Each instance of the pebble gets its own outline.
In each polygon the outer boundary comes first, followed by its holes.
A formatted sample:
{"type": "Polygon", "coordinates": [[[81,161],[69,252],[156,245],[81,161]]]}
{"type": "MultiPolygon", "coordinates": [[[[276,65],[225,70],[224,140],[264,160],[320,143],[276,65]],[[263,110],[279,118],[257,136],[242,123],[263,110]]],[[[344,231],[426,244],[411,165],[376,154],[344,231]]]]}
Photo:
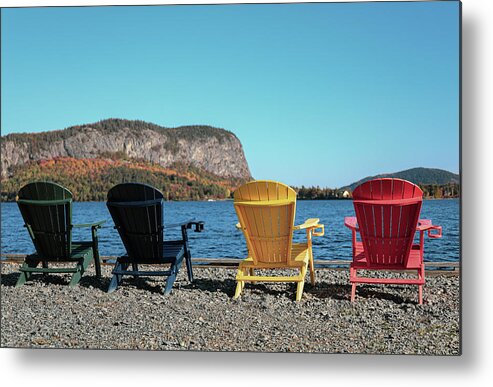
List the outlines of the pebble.
{"type": "Polygon", "coordinates": [[[168,297],[161,294],[165,281],[159,277],[134,279],[128,276],[115,292],[107,295],[111,267],[103,266],[103,279],[97,280],[91,266],[76,288],[68,288],[68,275],[33,275],[33,279],[20,288],[14,287],[18,277],[18,264],[1,263],[1,347],[179,350],[219,351],[287,352],[449,355],[460,355],[459,308],[459,276],[427,276],[424,291],[425,305],[417,305],[417,287],[407,286],[360,285],[357,289],[356,302],[350,303],[349,271],[329,270],[316,270],[317,281],[315,286],[310,285],[308,275],[302,300],[294,302],[296,285],[285,283],[247,283],[239,300],[233,300],[236,270],[221,268],[198,268],[194,270],[195,281],[190,285],[184,269],[180,272],[173,291],[168,297]]]}

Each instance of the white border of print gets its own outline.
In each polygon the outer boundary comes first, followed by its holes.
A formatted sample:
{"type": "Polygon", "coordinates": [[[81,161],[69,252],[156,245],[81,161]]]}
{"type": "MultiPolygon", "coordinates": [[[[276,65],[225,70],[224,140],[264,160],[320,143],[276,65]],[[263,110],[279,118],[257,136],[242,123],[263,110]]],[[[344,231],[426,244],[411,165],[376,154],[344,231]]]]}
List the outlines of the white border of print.
{"type": "MultiPolygon", "coordinates": [[[[489,168],[493,163],[491,150],[493,131],[486,128],[493,128],[491,108],[493,86],[492,82],[493,54],[490,46],[493,39],[493,25],[491,21],[493,2],[489,0],[463,0],[463,8],[462,179],[462,239],[463,277],[462,287],[463,355],[458,357],[343,355],[183,352],[158,352],[0,349],[1,381],[34,383],[38,386],[67,385],[84,386],[108,383],[121,386],[133,385],[192,384],[223,386],[239,385],[260,386],[273,383],[277,385],[311,384],[348,386],[361,384],[385,386],[438,385],[456,386],[471,385],[483,385],[493,378],[491,355],[493,327],[491,300],[490,272],[484,269],[490,266],[491,258],[486,255],[489,241],[486,232],[492,230],[486,219],[493,214],[489,192],[493,192],[492,180],[489,168]]],[[[214,4],[235,2],[220,0],[159,1],[43,0],[0,0],[1,7],[35,6],[179,4],[214,4]]],[[[255,3],[262,2],[244,0],[240,3],[255,3]]],[[[265,3],[290,2],[270,0],[265,3]]]]}

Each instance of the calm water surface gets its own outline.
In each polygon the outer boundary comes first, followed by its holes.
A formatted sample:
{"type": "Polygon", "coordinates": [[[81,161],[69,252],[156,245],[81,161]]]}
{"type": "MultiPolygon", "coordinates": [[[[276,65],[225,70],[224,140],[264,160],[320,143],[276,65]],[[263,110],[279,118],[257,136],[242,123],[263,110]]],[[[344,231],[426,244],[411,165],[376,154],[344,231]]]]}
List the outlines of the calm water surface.
{"type": "MultiPolygon", "coordinates": [[[[234,227],[237,221],[232,201],[216,201],[214,202],[166,202],[164,207],[165,215],[165,223],[173,223],[194,218],[205,222],[205,231],[201,233],[189,232],[192,256],[214,258],[244,258],[246,254],[246,246],[242,233],[234,227]]],[[[296,225],[309,218],[319,218],[325,225],[325,237],[314,238],[314,259],[351,259],[351,232],[343,225],[345,216],[355,216],[352,201],[333,201],[297,201],[296,225]]],[[[425,261],[459,261],[459,199],[451,200],[424,200],[420,218],[432,219],[433,223],[443,227],[443,239],[425,239],[425,261]]],[[[124,249],[104,202],[84,202],[73,204],[73,223],[87,223],[106,219],[105,227],[100,232],[100,255],[119,255],[124,253],[124,249]]],[[[30,253],[34,250],[16,203],[1,203],[1,243],[2,253],[30,253]]],[[[90,229],[74,229],[74,239],[90,240],[90,229]]],[[[179,229],[165,231],[165,239],[171,239],[179,236],[179,229]]],[[[302,241],[305,235],[304,231],[295,231],[295,241],[302,241]]]]}

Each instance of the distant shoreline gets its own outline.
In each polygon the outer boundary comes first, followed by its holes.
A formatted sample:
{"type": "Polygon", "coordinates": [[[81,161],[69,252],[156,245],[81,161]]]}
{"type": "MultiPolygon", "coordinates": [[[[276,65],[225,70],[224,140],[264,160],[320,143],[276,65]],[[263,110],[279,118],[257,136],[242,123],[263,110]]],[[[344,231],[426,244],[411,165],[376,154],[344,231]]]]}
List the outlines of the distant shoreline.
{"type": "MultiPolygon", "coordinates": [[[[223,202],[232,201],[235,199],[229,198],[228,199],[198,200],[165,200],[165,202],[223,202]]],[[[297,201],[311,201],[315,202],[326,201],[352,201],[352,198],[342,198],[320,199],[308,199],[304,198],[302,199],[297,199],[297,201]]],[[[423,198],[423,200],[437,201],[446,200],[453,200],[460,199],[460,197],[452,197],[448,198],[423,198]]],[[[76,203],[106,203],[106,201],[73,201],[76,203]]],[[[15,200],[2,200],[1,203],[15,203],[15,200]]]]}

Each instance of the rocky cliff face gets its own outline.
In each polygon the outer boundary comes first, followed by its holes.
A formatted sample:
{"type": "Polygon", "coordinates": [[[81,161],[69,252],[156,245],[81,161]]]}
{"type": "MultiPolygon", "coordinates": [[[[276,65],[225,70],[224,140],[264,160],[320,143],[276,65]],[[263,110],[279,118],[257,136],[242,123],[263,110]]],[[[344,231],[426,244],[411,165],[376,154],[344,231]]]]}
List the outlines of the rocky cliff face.
{"type": "Polygon", "coordinates": [[[234,178],[249,179],[251,175],[240,141],[234,134],[225,130],[206,126],[167,128],[139,121],[116,120],[112,119],[52,132],[25,134],[12,134],[2,137],[1,148],[1,177],[5,178],[12,175],[12,167],[31,161],[45,160],[57,157],[94,158],[114,153],[125,154],[128,158],[141,159],[167,167],[177,162],[188,164],[225,178],[234,178]]]}

